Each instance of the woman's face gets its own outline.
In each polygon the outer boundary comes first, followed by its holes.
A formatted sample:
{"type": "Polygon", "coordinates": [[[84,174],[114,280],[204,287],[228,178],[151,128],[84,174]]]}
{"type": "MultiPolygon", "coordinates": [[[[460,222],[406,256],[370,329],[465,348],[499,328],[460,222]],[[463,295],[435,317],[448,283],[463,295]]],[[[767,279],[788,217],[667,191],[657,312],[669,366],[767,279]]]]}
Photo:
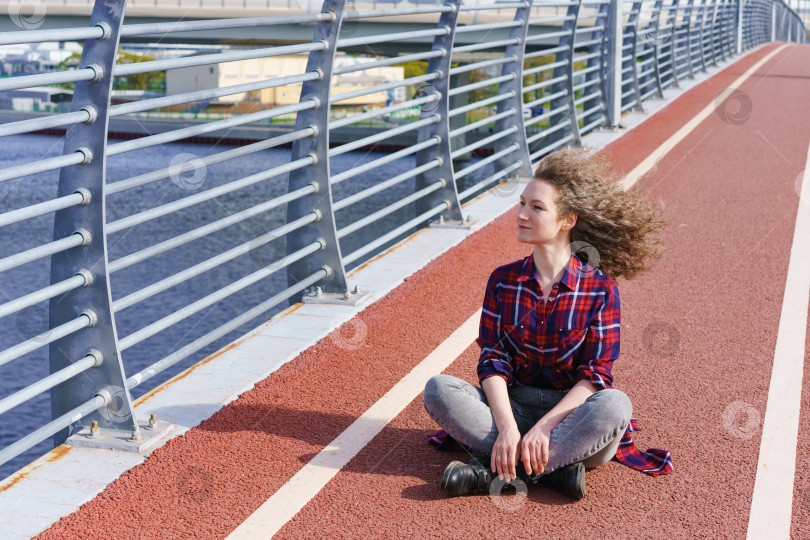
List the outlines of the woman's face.
{"type": "Polygon", "coordinates": [[[551,245],[555,243],[568,243],[569,231],[575,222],[575,217],[572,213],[564,219],[560,219],[558,212],[556,188],[546,180],[538,179],[532,179],[526,186],[521,195],[516,217],[518,226],[517,239],[520,242],[538,245],[551,245]]]}

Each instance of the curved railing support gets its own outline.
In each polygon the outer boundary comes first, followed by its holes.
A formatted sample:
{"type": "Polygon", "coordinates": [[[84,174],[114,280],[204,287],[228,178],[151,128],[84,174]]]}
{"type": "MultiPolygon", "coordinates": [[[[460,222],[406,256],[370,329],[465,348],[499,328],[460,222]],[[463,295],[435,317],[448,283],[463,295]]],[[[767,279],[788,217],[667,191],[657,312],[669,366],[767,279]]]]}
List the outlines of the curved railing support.
{"type": "Polygon", "coordinates": [[[513,27],[510,32],[509,39],[516,39],[517,43],[506,46],[504,57],[515,57],[513,61],[503,64],[501,76],[512,76],[511,79],[500,83],[499,94],[513,93],[513,98],[498,102],[496,113],[499,115],[506,112],[510,109],[514,109],[514,114],[500,119],[496,123],[495,133],[509,129],[513,129],[512,134],[499,138],[494,144],[494,153],[498,153],[513,145],[517,144],[520,149],[496,161],[495,166],[496,171],[507,169],[516,159],[521,161],[521,167],[510,175],[527,178],[532,176],[532,169],[523,117],[523,68],[526,39],[528,31],[532,0],[527,0],[526,6],[516,9],[515,20],[521,22],[520,26],[513,27]]]}
{"type": "MultiPolygon", "coordinates": [[[[303,82],[299,103],[315,99],[317,106],[299,111],[296,118],[295,131],[313,129],[313,135],[293,142],[290,162],[307,159],[313,160],[309,166],[300,168],[290,173],[288,185],[288,193],[311,186],[316,187],[313,193],[289,202],[287,206],[287,223],[291,223],[314,213],[318,218],[287,237],[286,252],[288,257],[318,241],[322,249],[287,266],[287,286],[293,286],[326,266],[329,273],[317,283],[324,293],[346,294],[348,287],[335,222],[333,207],[328,151],[329,147],[330,84],[339,33],[344,13],[345,0],[326,0],[323,5],[322,13],[333,14],[331,18],[321,21],[317,24],[312,43],[324,43],[324,49],[310,51],[306,69],[307,73],[316,71],[322,75],[319,79],[303,82]]],[[[305,293],[298,293],[290,302],[300,302],[305,293]]]]}
{"type": "Polygon", "coordinates": [[[418,131],[418,143],[422,143],[436,137],[439,143],[423,149],[417,153],[417,168],[438,160],[438,165],[417,175],[415,191],[420,191],[441,181],[443,186],[417,201],[417,215],[422,215],[443,202],[448,206],[435,219],[444,222],[463,222],[461,205],[455,180],[451,156],[450,125],[449,119],[450,103],[450,70],[452,49],[459,10],[460,0],[447,0],[444,5],[450,5],[454,9],[441,14],[437,27],[446,29],[445,33],[434,37],[433,50],[441,50],[444,54],[429,59],[427,73],[438,73],[439,77],[419,92],[424,96],[437,95],[438,99],[421,106],[420,115],[422,120],[437,116],[439,120],[420,127],[418,131]]]}
{"type": "Polygon", "coordinates": [[[575,48],[576,32],[580,4],[577,2],[568,6],[566,16],[570,18],[564,22],[561,31],[566,33],[559,38],[558,47],[567,47],[556,55],[555,62],[565,62],[554,69],[552,78],[557,79],[563,77],[565,79],[552,85],[551,94],[558,95],[564,92],[565,94],[552,100],[549,108],[554,111],[566,106],[564,111],[552,115],[550,119],[550,125],[555,126],[565,122],[569,122],[569,130],[558,130],[552,134],[549,142],[554,143],[570,134],[572,146],[581,146],[582,144],[576,113],[575,99],[573,87],[573,57],[575,48]]]}
{"type": "MultiPolygon", "coordinates": [[[[80,67],[96,70],[95,80],[76,82],[71,110],[75,112],[83,110],[89,111],[90,122],[72,125],[66,132],[64,153],[81,152],[85,155],[84,163],[61,169],[57,196],[62,197],[78,192],[84,195],[84,204],[57,211],[55,215],[53,239],[58,240],[80,233],[84,238],[84,244],[53,255],[51,259],[51,284],[61,283],[78,274],[85,275],[86,285],[50,300],[51,329],[84,317],[89,321],[84,328],[50,344],[50,372],[55,373],[89,356],[96,359],[95,367],[51,389],[51,404],[53,419],[59,418],[100,394],[107,405],[78,421],[87,427],[96,420],[100,427],[137,431],[130,394],[126,387],[112,308],[107,261],[105,226],[105,181],[108,110],[113,79],[113,70],[126,0],[96,2],[89,25],[103,28],[103,37],[85,41],[80,67]]],[[[69,435],[70,427],[54,434],[54,445],[60,445],[69,435]]]]}

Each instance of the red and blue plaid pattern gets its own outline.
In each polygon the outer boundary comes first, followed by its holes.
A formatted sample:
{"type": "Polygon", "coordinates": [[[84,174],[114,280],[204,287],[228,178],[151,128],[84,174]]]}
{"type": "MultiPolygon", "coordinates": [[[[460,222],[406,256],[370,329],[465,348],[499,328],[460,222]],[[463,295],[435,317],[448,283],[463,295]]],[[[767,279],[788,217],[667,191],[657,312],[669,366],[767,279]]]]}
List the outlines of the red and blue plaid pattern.
{"type": "MultiPolygon", "coordinates": [[[[505,379],[509,387],[513,384],[569,390],[581,379],[587,379],[599,389],[612,388],[612,365],[620,350],[620,305],[618,287],[613,279],[572,255],[564,275],[544,301],[536,276],[533,254],[525,258],[495,269],[487,284],[477,342],[481,349],[477,371],[479,383],[490,376],[499,376],[505,379]]],[[[654,448],[642,453],[633,443],[630,433],[641,430],[633,417],[622,438],[616,457],[623,464],[654,476],[673,472],[672,457],[668,451],[654,448]]],[[[441,429],[428,441],[439,449],[456,450],[464,448],[441,429]]]]}

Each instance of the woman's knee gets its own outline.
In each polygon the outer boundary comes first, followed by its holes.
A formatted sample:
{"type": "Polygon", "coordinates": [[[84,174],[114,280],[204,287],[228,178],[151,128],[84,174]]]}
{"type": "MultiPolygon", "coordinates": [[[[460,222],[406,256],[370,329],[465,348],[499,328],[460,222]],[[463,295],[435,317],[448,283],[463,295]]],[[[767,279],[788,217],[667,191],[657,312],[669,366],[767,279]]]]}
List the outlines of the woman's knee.
{"type": "Polygon", "coordinates": [[[456,378],[445,374],[439,374],[432,377],[427,381],[424,392],[424,404],[425,408],[428,413],[444,407],[448,395],[455,383],[456,378]]]}
{"type": "Polygon", "coordinates": [[[609,388],[598,391],[595,395],[600,403],[600,408],[604,413],[608,414],[614,424],[625,426],[629,425],[632,414],[632,404],[630,399],[623,391],[613,388],[609,388]]]}

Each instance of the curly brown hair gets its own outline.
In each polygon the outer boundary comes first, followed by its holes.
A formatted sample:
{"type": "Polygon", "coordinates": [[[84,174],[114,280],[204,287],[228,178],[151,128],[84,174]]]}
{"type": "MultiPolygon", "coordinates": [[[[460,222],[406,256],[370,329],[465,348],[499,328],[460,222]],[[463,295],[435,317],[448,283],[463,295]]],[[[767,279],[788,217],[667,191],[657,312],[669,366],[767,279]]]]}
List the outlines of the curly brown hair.
{"type": "Polygon", "coordinates": [[[563,218],[573,211],[577,216],[576,224],[571,231],[571,242],[584,242],[597,250],[599,261],[588,261],[613,278],[622,276],[629,279],[649,269],[652,263],[664,255],[664,244],[653,234],[665,230],[668,220],[661,209],[640,199],[636,190],[625,191],[616,181],[609,157],[603,153],[589,155],[589,150],[582,148],[572,148],[555,151],[541,160],[533,178],[549,181],[556,189],[559,218],[563,218]]]}

